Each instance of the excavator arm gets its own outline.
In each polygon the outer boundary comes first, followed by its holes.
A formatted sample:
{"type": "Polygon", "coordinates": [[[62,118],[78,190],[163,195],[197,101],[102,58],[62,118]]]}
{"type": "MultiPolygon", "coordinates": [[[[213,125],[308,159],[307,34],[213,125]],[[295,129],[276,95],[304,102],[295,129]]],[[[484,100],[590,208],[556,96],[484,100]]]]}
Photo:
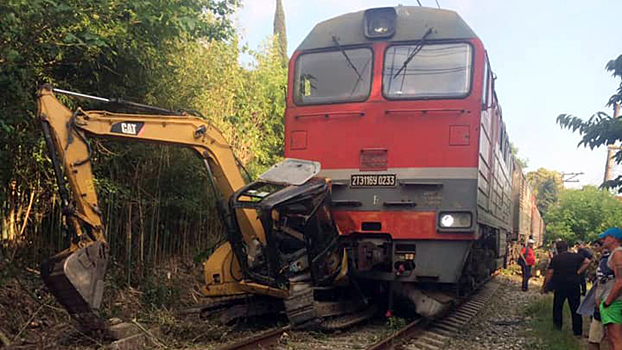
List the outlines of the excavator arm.
{"type": "MultiPolygon", "coordinates": [[[[252,293],[285,299],[289,294],[286,276],[291,276],[290,271],[299,272],[310,265],[313,279],[325,284],[345,273],[345,257],[337,246],[338,233],[328,210],[330,187],[326,180],[316,179],[309,181],[310,175],[297,184],[277,177],[246,184],[241,174],[232,149],[219,130],[204,119],[140,105],[155,110],[155,114],[133,114],[102,111],[70,110],[57,99],[52,88],[46,84],[38,92],[38,107],[44,135],[57,178],[70,238],[69,248],[42,264],[42,276],[45,283],[60,302],[74,315],[87,314],[100,307],[103,291],[103,280],[108,258],[108,249],[93,180],[89,136],[182,146],[193,149],[205,163],[213,185],[221,197],[220,213],[226,230],[227,242],[219,246],[204,265],[205,275],[204,293],[208,296],[232,296],[252,293]],[[291,251],[298,243],[301,249],[291,251]]],[[[284,174],[283,166],[268,175],[284,174]]],[[[295,163],[294,170],[299,172],[305,163],[295,163]]]]}

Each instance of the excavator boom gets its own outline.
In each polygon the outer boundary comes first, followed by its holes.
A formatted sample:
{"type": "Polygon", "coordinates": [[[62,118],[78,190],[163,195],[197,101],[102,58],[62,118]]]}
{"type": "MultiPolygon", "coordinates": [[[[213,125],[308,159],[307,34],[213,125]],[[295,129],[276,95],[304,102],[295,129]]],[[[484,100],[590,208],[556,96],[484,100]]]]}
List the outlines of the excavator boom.
{"type": "Polygon", "coordinates": [[[205,278],[204,295],[216,297],[256,294],[283,299],[289,297],[289,279],[294,276],[308,276],[317,284],[328,285],[336,278],[345,276],[346,259],[337,242],[338,232],[328,209],[330,201],[330,185],[328,180],[313,178],[319,170],[319,163],[295,160],[288,160],[274,167],[260,179],[250,184],[245,183],[232,149],[219,130],[204,119],[187,115],[176,115],[170,111],[134,103],[125,104],[155,114],[114,113],[106,110],[89,111],[78,108],[72,112],[55,97],[54,91],[107,103],[111,100],[53,89],[48,84],[39,90],[38,107],[44,135],[58,182],[70,240],[69,248],[42,264],[42,279],[62,305],[73,315],[88,315],[100,307],[103,293],[104,276],[108,260],[108,249],[93,180],[89,137],[97,137],[119,139],[136,142],[149,142],[186,147],[194,150],[204,162],[219,201],[219,210],[225,227],[227,242],[219,246],[204,264],[205,278]]]}

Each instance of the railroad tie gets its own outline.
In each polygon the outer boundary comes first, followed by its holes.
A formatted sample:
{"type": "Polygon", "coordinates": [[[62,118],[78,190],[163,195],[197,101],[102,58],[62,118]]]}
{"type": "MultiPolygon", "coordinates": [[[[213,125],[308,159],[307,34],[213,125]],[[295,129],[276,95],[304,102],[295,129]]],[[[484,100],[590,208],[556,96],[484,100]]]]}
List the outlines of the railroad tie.
{"type": "Polygon", "coordinates": [[[448,339],[450,337],[431,331],[426,331],[425,335],[431,338],[432,338],[436,339],[440,341],[444,341],[448,339]]]}
{"type": "Polygon", "coordinates": [[[441,349],[441,346],[432,345],[430,344],[417,341],[413,344],[404,347],[404,349],[413,350],[417,349],[418,350],[436,350],[441,349]]]}
{"type": "Polygon", "coordinates": [[[497,291],[499,284],[494,282],[490,282],[480,290],[478,293],[465,303],[457,308],[455,311],[445,318],[433,322],[428,329],[410,343],[404,346],[403,349],[414,350],[438,350],[443,348],[448,339],[453,337],[477,315],[487,304],[490,299],[497,291]]]}
{"type": "Polygon", "coordinates": [[[436,338],[430,336],[426,333],[424,333],[418,340],[416,343],[420,341],[422,341],[426,343],[438,346],[442,346],[444,343],[444,341],[439,340],[436,338]]]}
{"type": "Polygon", "coordinates": [[[439,324],[442,324],[458,328],[460,328],[466,324],[466,322],[464,322],[454,319],[444,319],[446,320],[442,320],[439,324]]]}

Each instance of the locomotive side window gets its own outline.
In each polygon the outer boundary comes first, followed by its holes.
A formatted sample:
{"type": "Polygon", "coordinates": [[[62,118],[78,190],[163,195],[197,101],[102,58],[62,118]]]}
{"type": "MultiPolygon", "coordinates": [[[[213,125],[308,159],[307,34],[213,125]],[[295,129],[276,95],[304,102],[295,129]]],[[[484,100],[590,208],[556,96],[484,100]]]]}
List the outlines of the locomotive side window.
{"type": "Polygon", "coordinates": [[[488,57],[486,56],[483,76],[482,91],[482,106],[485,110],[486,109],[490,107],[490,68],[488,60],[488,57]]]}
{"type": "Polygon", "coordinates": [[[472,56],[472,50],[470,45],[466,43],[453,44],[395,45],[388,48],[385,52],[383,78],[383,92],[386,97],[392,99],[405,99],[439,97],[457,98],[466,96],[470,92],[472,56]]]}
{"type": "Polygon", "coordinates": [[[372,50],[367,48],[358,48],[354,49],[345,49],[341,51],[333,51],[302,54],[296,61],[294,91],[294,102],[299,105],[323,104],[327,103],[363,101],[369,96],[371,88],[372,58],[372,50]]]}

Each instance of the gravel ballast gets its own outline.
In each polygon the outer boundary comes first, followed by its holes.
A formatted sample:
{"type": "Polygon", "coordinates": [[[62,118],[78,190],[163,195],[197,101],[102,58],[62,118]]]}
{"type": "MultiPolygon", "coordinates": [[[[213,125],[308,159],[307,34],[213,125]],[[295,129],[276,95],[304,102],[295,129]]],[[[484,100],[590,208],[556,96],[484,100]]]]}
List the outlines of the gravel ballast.
{"type": "Polygon", "coordinates": [[[491,298],[488,306],[484,307],[471,323],[452,339],[446,348],[452,350],[474,349],[497,350],[521,350],[535,348],[539,348],[541,344],[538,339],[529,336],[530,330],[529,325],[530,317],[525,315],[525,309],[531,303],[543,297],[539,292],[539,285],[542,281],[532,281],[529,291],[525,292],[521,290],[520,280],[515,277],[497,276],[497,281],[500,285],[495,295],[491,298]]]}

